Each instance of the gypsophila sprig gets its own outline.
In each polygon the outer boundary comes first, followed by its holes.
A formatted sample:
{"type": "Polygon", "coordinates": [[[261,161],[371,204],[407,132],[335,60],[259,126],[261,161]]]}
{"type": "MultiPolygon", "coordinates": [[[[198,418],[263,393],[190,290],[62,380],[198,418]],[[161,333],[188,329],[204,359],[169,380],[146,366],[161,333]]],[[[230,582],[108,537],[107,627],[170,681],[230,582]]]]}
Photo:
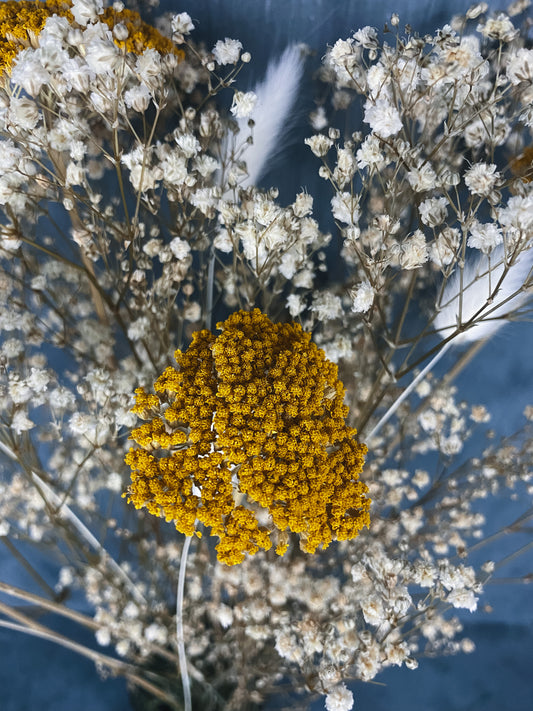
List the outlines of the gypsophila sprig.
{"type": "Polygon", "coordinates": [[[176,351],[177,370],[169,366],[154,384],[156,396],[138,389],[134,412],[149,421],[130,435],[142,449],[131,449],[126,458],[133,472],[128,499],[136,506],[175,522],[177,530],[192,536],[199,521],[220,538],[217,550],[219,561],[229,564],[241,563],[245,554],[270,549],[272,530],[276,530],[277,553],[283,555],[287,549],[287,532],[298,533],[302,550],[313,554],[319,546],[327,547],[331,541],[352,539],[370,522],[366,485],[359,480],[367,447],[354,441],[355,431],[345,425],[344,387],[337,379],[337,370],[297,324],[274,324],[257,309],[251,312],[238,311],[217,327],[223,331],[217,338],[208,331],[196,332],[187,352],[176,351]],[[254,504],[268,511],[270,527],[260,526],[254,504]]]}
{"type": "Polygon", "coordinates": [[[1,51],[0,72],[10,72],[17,54],[27,47],[38,47],[40,34],[45,25],[47,19],[53,16],[65,18],[73,27],[85,27],[88,23],[100,19],[113,33],[113,41],[120,48],[139,55],[149,49],[153,49],[163,53],[173,52],[178,57],[183,57],[183,53],[174,46],[169,38],[165,37],[153,27],[143,21],[137,12],[126,9],[117,10],[113,7],[104,8],[101,2],[91,7],[87,4],[85,13],[75,0],[8,0],[0,4],[0,47],[1,51]]]}

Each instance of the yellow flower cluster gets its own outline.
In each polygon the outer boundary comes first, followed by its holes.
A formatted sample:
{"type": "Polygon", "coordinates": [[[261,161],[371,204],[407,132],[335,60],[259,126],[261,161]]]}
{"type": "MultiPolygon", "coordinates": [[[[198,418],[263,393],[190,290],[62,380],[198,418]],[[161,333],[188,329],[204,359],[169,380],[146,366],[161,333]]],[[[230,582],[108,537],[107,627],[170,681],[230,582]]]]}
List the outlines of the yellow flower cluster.
{"type": "Polygon", "coordinates": [[[288,531],[299,534],[301,547],[310,554],[334,540],[353,539],[369,521],[370,502],[365,484],[359,480],[367,448],[353,439],[356,432],[344,423],[349,409],[343,404],[344,387],[337,377],[337,368],[311,340],[311,336],[295,323],[275,324],[257,308],[250,312],[238,311],[216,327],[222,331],[218,337],[207,330],[196,332],[186,352],[176,351],[177,368],[168,367],[154,383],[155,395],[138,388],[133,412],[147,421],[130,434],[140,448],[131,448],[125,459],[132,470],[129,500],[137,507],[175,522],[176,529],[187,535],[194,534],[197,521],[211,528],[211,533],[221,538],[217,546],[218,560],[230,565],[242,562],[244,556],[272,546],[271,536],[277,543],[276,552],[282,556],[287,548],[288,531]]]}
{"type": "MultiPolygon", "coordinates": [[[[70,9],[72,5],[72,0],[8,0],[0,3],[0,74],[10,70],[15,56],[25,47],[38,45],[37,39],[48,18],[54,15],[65,17],[74,25],[74,19],[70,9]]],[[[143,21],[138,13],[127,9],[116,11],[111,7],[104,9],[99,19],[111,29],[117,24],[124,24],[128,30],[128,37],[124,40],[114,39],[115,43],[128,52],[142,54],[146,49],[153,48],[164,54],[173,53],[182,58],[184,53],[175,47],[170,39],[162,35],[153,27],[143,21]]]]}

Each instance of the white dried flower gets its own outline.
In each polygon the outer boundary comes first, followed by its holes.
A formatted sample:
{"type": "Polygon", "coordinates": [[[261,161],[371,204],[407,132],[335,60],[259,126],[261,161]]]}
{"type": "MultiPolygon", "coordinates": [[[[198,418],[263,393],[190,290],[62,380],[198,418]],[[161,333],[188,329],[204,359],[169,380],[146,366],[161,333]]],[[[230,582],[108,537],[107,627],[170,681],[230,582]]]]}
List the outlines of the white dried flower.
{"type": "Polygon", "coordinates": [[[15,64],[11,71],[11,82],[22,87],[26,93],[33,97],[37,96],[42,86],[46,84],[50,81],[50,75],[47,69],[43,65],[37,52],[32,49],[26,49],[19,52],[16,57],[15,64]]]}
{"type": "Polygon", "coordinates": [[[455,228],[445,227],[442,232],[438,234],[430,248],[430,258],[433,263],[440,268],[450,265],[453,261],[460,243],[461,237],[459,230],[455,228]]]}
{"type": "Polygon", "coordinates": [[[354,33],[353,37],[357,45],[361,45],[364,49],[376,49],[378,46],[378,37],[377,30],[373,27],[369,26],[365,26],[354,33]]]}
{"type": "Polygon", "coordinates": [[[327,695],[325,700],[325,704],[327,711],[350,711],[353,707],[354,699],[353,694],[344,684],[340,684],[330,691],[327,695]]]}
{"type": "Polygon", "coordinates": [[[493,39],[500,40],[504,42],[510,42],[517,36],[518,32],[507,15],[503,13],[499,13],[496,17],[487,19],[484,25],[478,27],[478,31],[484,36],[493,39]]]}
{"type": "Polygon", "coordinates": [[[220,604],[217,609],[217,618],[221,626],[226,629],[232,625],[234,617],[232,609],[228,606],[224,604],[220,604]]]}
{"type": "Polygon", "coordinates": [[[225,253],[231,253],[233,250],[233,244],[231,239],[226,229],[221,229],[217,234],[214,240],[213,245],[215,248],[225,253]]]}
{"type": "Polygon", "coordinates": [[[237,118],[246,118],[250,116],[256,104],[257,98],[256,94],[253,92],[246,92],[236,91],[233,97],[233,101],[230,110],[233,115],[237,118]]]}
{"type": "Polygon", "coordinates": [[[303,300],[301,295],[295,294],[290,294],[287,298],[286,304],[289,310],[290,316],[294,318],[300,315],[305,309],[305,303],[303,300]]]}
{"type": "Polygon", "coordinates": [[[302,218],[312,213],[313,209],[313,197],[305,192],[302,192],[297,195],[295,200],[292,206],[292,209],[296,217],[302,218]]]}
{"type": "Polygon", "coordinates": [[[475,195],[479,195],[485,197],[491,193],[500,177],[496,169],[498,167],[494,164],[489,164],[482,162],[474,164],[471,168],[467,170],[464,177],[465,183],[471,193],[475,195]]]}
{"type": "Polygon", "coordinates": [[[434,189],[436,186],[437,177],[433,169],[429,163],[426,163],[418,167],[411,169],[407,174],[407,179],[412,188],[416,192],[425,192],[434,189]]]}
{"type": "Polygon", "coordinates": [[[431,227],[437,226],[443,223],[447,217],[448,201],[443,197],[439,198],[430,198],[422,202],[419,207],[420,216],[423,223],[431,227]]]}
{"type": "Polygon", "coordinates": [[[90,22],[94,22],[103,11],[103,0],[73,0],[70,10],[76,23],[84,27],[90,22]]]}
{"type": "Polygon", "coordinates": [[[12,96],[10,103],[8,116],[11,123],[18,128],[22,128],[29,131],[34,130],[40,120],[40,114],[38,108],[35,102],[24,97],[18,98],[12,96]]]}
{"type": "Polygon", "coordinates": [[[361,607],[365,621],[369,624],[377,627],[385,621],[385,615],[383,605],[380,597],[376,595],[366,597],[364,601],[361,602],[361,607]]]}
{"type": "Polygon", "coordinates": [[[486,12],[488,8],[488,4],[485,2],[477,3],[469,8],[466,13],[466,17],[469,19],[475,19],[486,12]]]}
{"type": "Polygon", "coordinates": [[[139,113],[144,113],[147,109],[150,103],[152,97],[150,92],[144,84],[142,84],[127,90],[124,94],[124,101],[127,107],[130,108],[139,113]]]}
{"type": "Polygon", "coordinates": [[[135,67],[136,72],[146,84],[150,87],[157,85],[157,79],[160,78],[162,69],[161,56],[154,48],[147,48],[142,54],[137,56],[135,67]]]}
{"type": "Polygon", "coordinates": [[[311,112],[310,117],[310,121],[312,128],[316,131],[320,131],[328,126],[328,120],[326,112],[324,106],[319,106],[315,111],[311,112]]]}
{"type": "Polygon", "coordinates": [[[399,133],[403,126],[399,112],[386,98],[380,98],[375,101],[367,100],[365,106],[364,121],[369,124],[374,133],[384,138],[393,136],[399,133]]]}
{"type": "Polygon", "coordinates": [[[315,156],[320,157],[325,156],[333,144],[333,141],[328,137],[322,134],[317,134],[304,140],[304,143],[310,147],[315,156]]]}
{"type": "Polygon", "coordinates": [[[220,65],[235,64],[238,62],[242,48],[243,48],[242,43],[238,40],[227,38],[224,41],[220,40],[216,43],[212,51],[216,61],[220,65]]]}
{"type": "Polygon", "coordinates": [[[512,85],[517,85],[524,81],[531,81],[533,78],[533,50],[524,48],[520,48],[507,57],[507,76],[512,85]]]}
{"type": "Polygon", "coordinates": [[[93,38],[86,49],[85,59],[90,69],[97,75],[102,75],[113,74],[120,60],[120,55],[117,45],[111,39],[97,38],[93,38]]]}
{"type": "Polygon", "coordinates": [[[421,230],[416,230],[411,237],[407,239],[401,244],[399,254],[399,263],[402,268],[408,270],[414,269],[419,267],[427,261],[429,257],[428,251],[424,234],[421,230]]]}
{"type": "Polygon", "coordinates": [[[111,642],[111,634],[109,628],[105,627],[100,627],[95,633],[95,637],[98,644],[102,646],[108,646],[111,642]]]}
{"type": "Polygon", "coordinates": [[[75,185],[80,185],[84,183],[85,169],[79,164],[71,161],[67,167],[65,178],[65,186],[67,187],[75,185]]]}
{"type": "Polygon", "coordinates": [[[365,280],[349,293],[352,299],[352,311],[358,313],[366,313],[372,306],[374,298],[374,289],[368,280],[365,280]]]}
{"type": "Polygon", "coordinates": [[[178,44],[183,42],[184,36],[190,34],[190,32],[194,30],[194,25],[190,16],[186,11],[173,16],[171,20],[171,27],[173,35],[173,38],[178,44]]]}
{"type": "Polygon", "coordinates": [[[32,420],[30,420],[25,412],[21,410],[17,410],[13,416],[11,426],[14,432],[18,435],[31,429],[36,425],[32,420]]]}
{"type": "Polygon", "coordinates": [[[343,193],[338,193],[331,199],[332,213],[335,219],[347,224],[354,225],[358,222],[360,214],[358,197],[347,192],[341,192],[343,193]]]}
{"type": "Polygon", "coordinates": [[[179,260],[183,260],[187,258],[191,250],[190,246],[188,242],[176,236],[170,243],[170,248],[175,258],[179,260]]]}
{"type": "Polygon", "coordinates": [[[475,220],[470,227],[467,245],[472,248],[478,249],[485,254],[489,254],[495,247],[503,242],[503,236],[501,231],[497,225],[493,223],[481,223],[475,220]]]}
{"type": "Polygon", "coordinates": [[[323,321],[331,320],[341,317],[343,312],[341,298],[329,292],[322,292],[314,296],[311,311],[316,312],[318,320],[323,321]]]}
{"type": "Polygon", "coordinates": [[[201,148],[200,144],[197,138],[192,134],[182,134],[177,136],[175,140],[177,144],[180,148],[187,158],[191,158],[195,156],[200,152],[201,148]]]}
{"type": "Polygon", "coordinates": [[[477,608],[477,604],[478,598],[474,595],[473,591],[462,588],[454,589],[447,595],[446,601],[452,604],[454,608],[465,609],[469,610],[470,612],[474,612],[477,608]]]}
{"type": "Polygon", "coordinates": [[[386,165],[383,153],[381,149],[381,144],[379,139],[376,135],[370,134],[361,145],[356,154],[357,166],[361,169],[368,167],[374,167],[378,170],[386,165]]]}

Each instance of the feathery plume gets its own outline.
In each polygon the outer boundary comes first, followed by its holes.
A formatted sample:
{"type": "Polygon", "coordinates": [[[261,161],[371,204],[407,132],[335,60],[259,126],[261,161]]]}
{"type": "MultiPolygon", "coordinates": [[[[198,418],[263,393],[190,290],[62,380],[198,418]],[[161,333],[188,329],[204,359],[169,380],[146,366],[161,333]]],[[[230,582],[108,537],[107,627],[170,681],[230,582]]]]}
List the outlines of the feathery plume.
{"type": "Polygon", "coordinates": [[[373,438],[418,384],[433,368],[452,345],[460,345],[490,338],[505,324],[507,315],[521,307],[529,295],[524,288],[530,278],[533,267],[533,247],[524,252],[510,265],[506,265],[503,247],[499,246],[489,255],[482,255],[466,264],[464,269],[456,271],[445,287],[442,300],[443,306],[434,320],[434,325],[440,338],[446,338],[463,325],[473,322],[466,330],[460,331],[443,346],[394,402],[366,437],[368,441],[373,438]]]}
{"type": "MultiPolygon", "coordinates": [[[[296,98],[303,71],[304,60],[301,48],[297,45],[291,45],[286,49],[278,60],[269,64],[264,80],[253,89],[257,98],[255,106],[249,117],[237,119],[238,131],[236,135],[241,137],[249,134],[248,122],[251,118],[254,122],[252,143],[246,144],[239,151],[239,157],[246,162],[248,176],[240,183],[241,187],[248,187],[256,184],[266,165],[267,159],[271,159],[281,148],[283,144],[280,133],[287,120],[296,98]]],[[[222,152],[227,155],[236,148],[232,144],[232,137],[229,136],[222,152]]]]}
{"type": "Polygon", "coordinates": [[[529,294],[523,288],[530,277],[533,266],[533,249],[522,252],[511,265],[506,265],[503,247],[499,246],[490,255],[480,255],[478,259],[467,262],[464,269],[456,271],[445,287],[442,300],[442,307],[435,318],[434,325],[440,338],[448,338],[456,329],[472,322],[471,326],[454,336],[453,343],[457,345],[488,339],[505,324],[507,315],[521,307],[529,294]]]}

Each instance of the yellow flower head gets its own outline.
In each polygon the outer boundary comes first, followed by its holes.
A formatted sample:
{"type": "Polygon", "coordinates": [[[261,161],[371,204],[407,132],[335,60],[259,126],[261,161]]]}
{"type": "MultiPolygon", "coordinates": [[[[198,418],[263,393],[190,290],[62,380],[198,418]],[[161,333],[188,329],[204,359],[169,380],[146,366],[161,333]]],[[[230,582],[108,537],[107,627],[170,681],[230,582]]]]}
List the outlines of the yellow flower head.
{"type": "MultiPolygon", "coordinates": [[[[65,17],[75,26],[74,18],[71,12],[72,0],[8,0],[0,3],[0,75],[9,71],[18,52],[26,47],[38,45],[38,37],[48,18],[54,15],[65,17]]],[[[103,10],[98,19],[112,29],[119,23],[125,25],[128,31],[128,37],[124,40],[114,39],[115,43],[126,51],[141,55],[146,49],[152,48],[162,53],[173,53],[182,58],[183,52],[177,49],[170,39],[162,35],[153,27],[143,21],[138,13],[130,10],[115,11],[111,6],[103,10]]]]}
{"type": "Polygon", "coordinates": [[[132,470],[129,500],[136,506],[174,522],[178,531],[192,536],[199,521],[220,538],[217,548],[218,559],[229,565],[242,562],[245,553],[254,554],[261,548],[268,550],[275,538],[277,554],[283,555],[287,548],[288,532],[298,533],[302,549],[313,554],[319,546],[327,547],[332,540],[353,539],[369,521],[370,502],[365,484],[359,480],[367,448],[353,439],[356,432],[344,423],[349,409],[343,404],[344,387],[337,377],[337,369],[297,323],[275,324],[258,309],[248,312],[240,310],[216,327],[222,331],[217,337],[208,330],[196,331],[186,352],[176,351],[177,368],[168,367],[154,383],[155,395],[138,388],[134,412],[147,421],[130,434],[139,447],[130,449],[125,460],[132,470]]]}

